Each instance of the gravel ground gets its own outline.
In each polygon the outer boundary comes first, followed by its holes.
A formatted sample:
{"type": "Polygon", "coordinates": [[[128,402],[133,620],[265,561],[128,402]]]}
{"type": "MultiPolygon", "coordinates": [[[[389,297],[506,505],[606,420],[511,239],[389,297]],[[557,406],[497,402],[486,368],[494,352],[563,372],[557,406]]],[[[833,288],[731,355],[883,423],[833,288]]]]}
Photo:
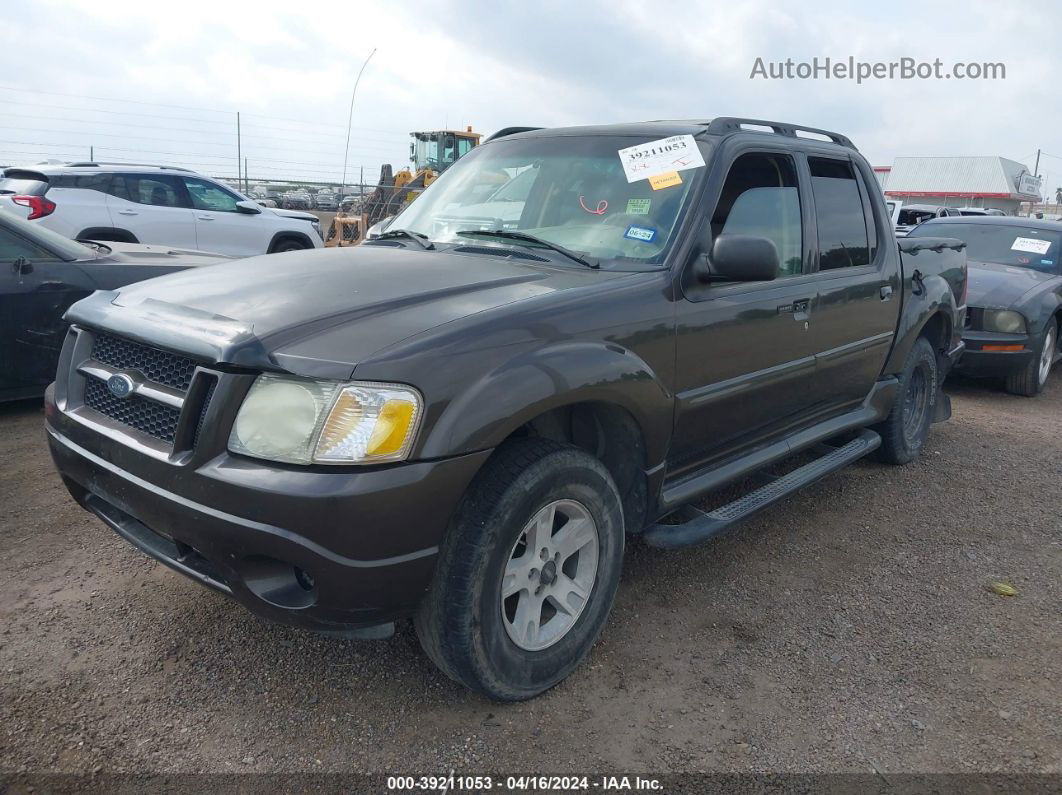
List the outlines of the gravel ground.
{"type": "Polygon", "coordinates": [[[409,626],[386,642],[339,641],[263,623],[236,605],[145,558],[72,503],[52,469],[44,444],[40,403],[0,406],[0,771],[123,772],[369,771],[385,773],[639,771],[1062,772],[1062,495],[1062,373],[1055,374],[1045,396],[1032,400],[1007,396],[992,385],[964,381],[952,386],[955,418],[934,428],[926,456],[903,469],[863,461],[766,512],[735,533],[690,550],[666,553],[631,544],[617,604],[605,634],[584,666],[553,691],[529,703],[507,706],[487,702],[445,679],[425,659],[409,626]],[[1015,584],[1020,595],[1006,599],[987,590],[996,579],[1015,584]]]}

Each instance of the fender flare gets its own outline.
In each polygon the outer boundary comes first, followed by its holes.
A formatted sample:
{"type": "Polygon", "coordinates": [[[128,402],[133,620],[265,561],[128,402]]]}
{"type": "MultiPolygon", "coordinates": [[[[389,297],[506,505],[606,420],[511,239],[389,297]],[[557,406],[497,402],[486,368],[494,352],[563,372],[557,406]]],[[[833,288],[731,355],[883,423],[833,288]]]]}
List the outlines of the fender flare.
{"type": "Polygon", "coordinates": [[[553,409],[585,402],[610,404],[625,409],[638,425],[644,438],[647,464],[650,468],[665,459],[673,425],[674,397],[649,365],[630,350],[609,342],[567,341],[527,352],[489,372],[465,387],[447,403],[428,429],[418,455],[423,458],[437,458],[496,447],[516,430],[533,419],[553,409]]]}
{"type": "Polygon", "coordinates": [[[935,315],[940,315],[946,324],[943,344],[950,349],[953,338],[963,330],[955,325],[958,313],[957,301],[949,283],[942,275],[934,274],[925,277],[918,285],[913,284],[913,279],[908,274],[904,280],[904,302],[894,343],[883,369],[883,375],[894,375],[902,372],[914,344],[935,315]]]}

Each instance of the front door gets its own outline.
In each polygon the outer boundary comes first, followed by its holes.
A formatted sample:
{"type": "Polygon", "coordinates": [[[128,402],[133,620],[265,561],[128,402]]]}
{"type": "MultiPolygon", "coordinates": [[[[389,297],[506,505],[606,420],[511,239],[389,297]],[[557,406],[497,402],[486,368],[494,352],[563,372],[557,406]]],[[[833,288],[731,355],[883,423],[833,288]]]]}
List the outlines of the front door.
{"type": "Polygon", "coordinates": [[[757,235],[773,240],[782,266],[776,280],[756,283],[717,283],[687,287],[677,310],[676,422],[668,473],[672,476],[750,447],[805,417],[815,400],[816,344],[810,331],[818,304],[814,273],[809,273],[810,255],[805,244],[804,214],[795,159],[788,152],[748,151],[733,160],[709,219],[712,240],[721,234],[757,235]]]}
{"type": "Polygon", "coordinates": [[[237,204],[241,200],[239,196],[210,181],[186,176],[183,181],[191,200],[195,217],[197,246],[200,250],[238,256],[249,256],[267,253],[269,243],[267,231],[261,215],[239,211],[237,204]]]}

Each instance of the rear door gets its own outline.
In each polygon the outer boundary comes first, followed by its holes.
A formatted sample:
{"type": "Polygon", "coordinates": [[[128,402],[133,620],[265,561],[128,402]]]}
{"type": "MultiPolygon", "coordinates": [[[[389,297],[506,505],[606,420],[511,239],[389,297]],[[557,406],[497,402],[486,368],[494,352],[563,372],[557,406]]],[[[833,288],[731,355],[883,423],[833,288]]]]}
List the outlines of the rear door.
{"type": "Polygon", "coordinates": [[[139,243],[196,249],[195,219],[184,186],[177,177],[161,174],[114,173],[107,197],[113,227],[131,232],[139,243]]]}
{"type": "Polygon", "coordinates": [[[10,397],[22,394],[38,396],[53,379],[67,326],[61,317],[69,306],[95,289],[90,277],[74,263],[63,260],[47,249],[0,225],[0,391],[10,397]]]}
{"type": "Polygon", "coordinates": [[[840,407],[859,403],[866,397],[883,367],[894,336],[901,303],[899,275],[894,266],[896,244],[879,204],[871,201],[867,181],[853,158],[833,153],[807,154],[806,165],[814,216],[814,281],[819,299],[810,328],[819,371],[812,388],[816,404],[840,407]]]}
{"type": "Polygon", "coordinates": [[[182,180],[192,203],[196,227],[197,247],[203,251],[216,252],[236,256],[247,256],[267,253],[271,232],[261,213],[241,212],[236,203],[242,200],[238,195],[211,181],[192,177],[183,177],[182,180]]]}

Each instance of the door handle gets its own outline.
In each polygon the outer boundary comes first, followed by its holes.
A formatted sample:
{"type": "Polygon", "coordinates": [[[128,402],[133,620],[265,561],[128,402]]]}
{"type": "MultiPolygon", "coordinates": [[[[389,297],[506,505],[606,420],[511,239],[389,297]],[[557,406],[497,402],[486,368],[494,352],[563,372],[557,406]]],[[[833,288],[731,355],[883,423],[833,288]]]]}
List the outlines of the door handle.
{"type": "Polygon", "coordinates": [[[879,293],[881,301],[888,301],[891,299],[893,292],[893,288],[890,286],[882,286],[879,293]]]}
{"type": "Polygon", "coordinates": [[[118,211],[118,214],[128,216],[133,216],[138,215],[137,211],[123,209],[118,211]]]}

